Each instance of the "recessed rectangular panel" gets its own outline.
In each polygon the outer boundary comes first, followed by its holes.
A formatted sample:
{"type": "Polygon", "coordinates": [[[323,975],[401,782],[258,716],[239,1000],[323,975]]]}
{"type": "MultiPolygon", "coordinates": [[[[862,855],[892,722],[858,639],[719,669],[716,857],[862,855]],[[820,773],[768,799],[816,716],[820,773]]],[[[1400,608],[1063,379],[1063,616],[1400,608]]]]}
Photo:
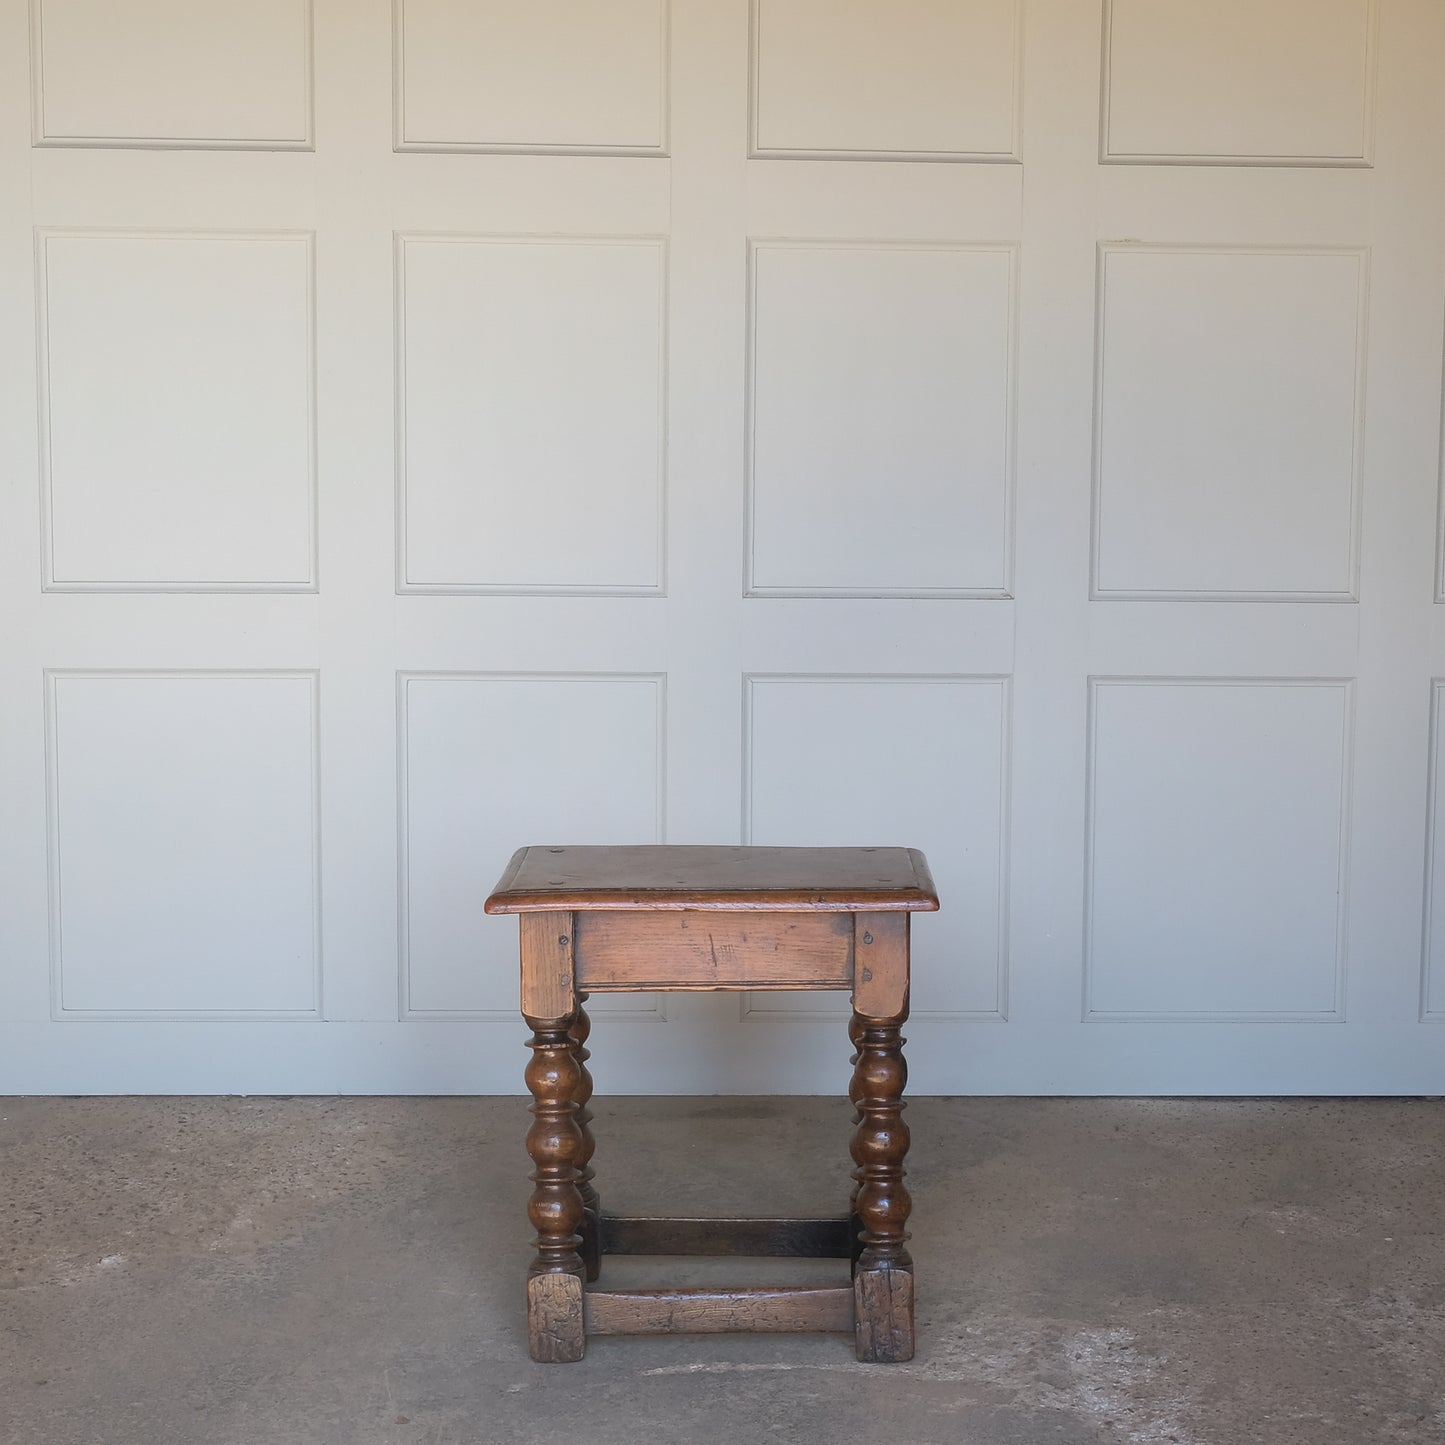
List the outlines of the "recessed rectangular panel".
{"type": "Polygon", "coordinates": [[[854,981],[854,915],[850,913],[738,911],[710,910],[640,912],[588,910],[577,913],[575,951],[577,986],[592,993],[658,987],[687,991],[755,989],[851,989],[854,981]]]}
{"type": "Polygon", "coordinates": [[[1107,0],[1103,160],[1145,162],[1368,165],[1373,131],[1375,0],[1208,0],[1107,0]]]}
{"type": "Polygon", "coordinates": [[[403,150],[455,150],[641,154],[665,154],[668,75],[668,0],[481,0],[459,5],[446,0],[396,0],[397,148],[403,150]]]}
{"type": "Polygon", "coordinates": [[[121,145],[276,149],[309,147],[311,138],[311,5],[305,0],[150,0],[33,0],[33,28],[36,142],[51,145],[121,145]]]}
{"type": "Polygon", "coordinates": [[[1442,807],[1445,797],[1445,745],[1442,741],[1442,699],[1445,695],[1445,683],[1436,678],[1431,689],[1430,788],[1427,823],[1428,870],[1426,881],[1424,948],[1421,999],[1422,1018],[1432,1021],[1445,1021],[1445,854],[1441,834],[1442,807]]]}
{"type": "Polygon", "coordinates": [[[643,593],[661,590],[664,446],[665,254],[661,240],[575,240],[407,237],[399,245],[399,359],[403,549],[401,590],[643,593]]]}
{"type": "Polygon", "coordinates": [[[1020,0],[973,0],[947,5],[925,0],[753,0],[753,151],[759,156],[814,156],[865,159],[1016,160],[1020,0]]]}
{"type": "Polygon", "coordinates": [[[757,594],[845,596],[1003,596],[1008,592],[1013,420],[1012,360],[1014,251],[1010,247],[758,241],[752,259],[749,479],[749,591],[757,594]]]}
{"type": "Polygon", "coordinates": [[[1437,466],[1436,472],[1437,524],[1435,602],[1445,602],[1445,371],[1442,371],[1442,391],[1440,409],[1440,424],[1436,457],[1437,466]]]}
{"type": "Polygon", "coordinates": [[[1089,1016],[1330,1019],[1341,1017],[1352,702],[1349,682],[1101,679],[1092,683],[1086,946],[1086,1012],[1089,1016]]]}
{"type": "MultiPolygon", "coordinates": [[[[561,839],[581,845],[661,842],[662,678],[630,675],[410,675],[402,678],[402,707],[403,1010],[410,1016],[517,1015],[518,926],[514,918],[482,915],[487,890],[517,846],[561,839]]],[[[647,1010],[643,995],[624,999],[626,1011],[647,1010]]]]}
{"type": "Polygon", "coordinates": [[[1097,382],[1094,587],[1096,596],[1317,600],[1352,600],[1356,589],[1361,448],[1366,259],[1356,251],[1104,246],[1100,260],[1097,382]]]}
{"type": "Polygon", "coordinates": [[[41,380],[49,587],[64,590],[303,590],[314,586],[312,252],[306,235],[51,233],[39,237],[41,380]]]}
{"type": "Polygon", "coordinates": [[[61,1015],[263,1015],[315,1013],[319,1006],[316,678],[308,674],[59,674],[50,676],[52,943],[56,1008],[61,1015]]]}
{"type": "MultiPolygon", "coordinates": [[[[913,1012],[999,1016],[1004,1011],[1008,684],[1003,678],[755,676],[747,681],[745,807],[747,842],[768,845],[907,846],[923,850],[936,883],[942,911],[911,916],[913,1012]]],[[[846,1013],[848,1002],[825,995],[758,995],[751,1000],[751,1013],[846,1013]]]]}

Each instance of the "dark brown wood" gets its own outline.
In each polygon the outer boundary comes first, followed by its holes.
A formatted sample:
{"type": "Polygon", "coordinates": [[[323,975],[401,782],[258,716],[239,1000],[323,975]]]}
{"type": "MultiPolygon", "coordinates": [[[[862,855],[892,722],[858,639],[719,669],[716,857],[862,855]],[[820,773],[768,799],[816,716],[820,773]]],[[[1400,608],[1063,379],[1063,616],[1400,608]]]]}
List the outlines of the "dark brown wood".
{"type": "Polygon", "coordinates": [[[905,1246],[911,1200],[904,1183],[904,1162],[910,1142],[908,1126],[902,1117],[907,1070],[902,1050],[901,1015],[888,1020],[864,1019],[859,1042],[859,1053],[855,1071],[857,1106],[861,1117],[853,1137],[851,1154],[862,1175],[856,1206],[863,1223],[861,1266],[911,1263],[905,1246]]]}
{"type": "Polygon", "coordinates": [[[582,1146],[578,1159],[579,1180],[578,1187],[584,1205],[584,1215],[581,1231],[582,1241],[579,1251],[584,1263],[586,1281],[595,1283],[600,1273],[600,1248],[599,1219],[601,1212],[600,1198],[594,1184],[595,1172],[591,1162],[595,1149],[595,1141],[590,1127],[593,1117],[590,1107],[594,1085],[586,1063],[591,1054],[586,1046],[592,1023],[584,1007],[588,994],[578,991],[576,1013],[569,1030],[573,1055],[578,1071],[578,1083],[573,1097],[577,1107],[576,1122],[582,1137],[582,1146]]]}
{"type": "Polygon", "coordinates": [[[584,1213],[578,1164],[584,1142],[576,1120],[579,1071],[569,1030],[572,1020],[528,1017],[533,1054],[526,1071],[526,1084],[533,1097],[533,1120],[525,1143],[534,1167],[530,1177],[535,1185],[528,1206],[528,1217],[536,1233],[536,1255],[529,1273],[528,1296],[529,1342],[533,1358],[545,1362],[579,1361],[585,1352],[585,1335],[580,1300],[585,1270],[579,1251],[584,1213]]]}
{"type": "Polygon", "coordinates": [[[587,1330],[593,1334],[647,1334],[810,1331],[831,1332],[854,1332],[854,1290],[847,1286],[830,1287],[788,1286],[708,1290],[589,1291],[585,1298],[587,1330]]]}
{"type": "Polygon", "coordinates": [[[855,1203],[861,1226],[859,1240],[862,1247],[854,1266],[857,1359],[879,1363],[910,1359],[913,1353],[912,1262],[906,1247],[911,1200],[904,1182],[904,1162],[910,1141],[908,1127],[902,1118],[907,1072],[900,1029],[906,1017],[906,1007],[887,1019],[860,1015],[860,1026],[856,1024],[858,1050],[852,1094],[860,1116],[850,1151],[862,1178],[855,1203]]]}
{"type": "Polygon", "coordinates": [[[601,1215],[601,1249],[604,1254],[644,1255],[850,1258],[853,1247],[853,1237],[848,1217],[822,1218],[711,1218],[615,1216],[601,1215]]]}
{"type": "Polygon", "coordinates": [[[727,913],[691,910],[674,912],[579,912],[576,916],[575,958],[579,985],[593,992],[649,990],[836,989],[853,986],[854,927],[851,915],[826,913],[727,913]]]}
{"type": "Polygon", "coordinates": [[[494,914],[541,911],[599,910],[866,911],[935,911],[939,902],[925,858],[917,850],[901,848],[801,848],[642,845],[627,847],[528,847],[516,853],[484,908],[494,914]]]}

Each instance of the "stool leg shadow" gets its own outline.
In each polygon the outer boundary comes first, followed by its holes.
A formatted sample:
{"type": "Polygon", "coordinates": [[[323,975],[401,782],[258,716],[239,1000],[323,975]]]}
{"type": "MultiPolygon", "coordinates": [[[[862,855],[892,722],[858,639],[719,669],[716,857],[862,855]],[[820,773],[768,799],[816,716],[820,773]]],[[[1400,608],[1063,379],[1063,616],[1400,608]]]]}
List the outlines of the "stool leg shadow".
{"type": "Polygon", "coordinates": [[[593,1116],[589,1106],[593,1093],[593,1082],[586,1064],[591,1054],[586,1046],[591,1030],[591,1022],[584,1005],[589,995],[579,991],[577,1012],[569,1031],[574,1059],[578,1069],[578,1080],[573,1097],[577,1106],[576,1121],[582,1137],[582,1146],[578,1161],[580,1176],[578,1187],[583,1203],[584,1215],[582,1224],[580,1253],[584,1264],[586,1282],[593,1283],[599,1279],[601,1266],[600,1199],[594,1184],[595,1172],[591,1162],[596,1147],[591,1127],[593,1116]]]}
{"type": "MultiPolygon", "coordinates": [[[[862,1016],[855,1012],[850,1017],[847,1034],[854,1049],[849,1061],[854,1070],[850,1080],[849,1101],[853,1108],[852,1126],[856,1130],[863,1118],[860,1103],[860,1080],[857,1069],[861,1054],[861,1040],[865,1022],[862,1016]]],[[[863,1246],[860,1237],[863,1226],[858,1211],[858,1199],[863,1179],[862,1167],[855,1164],[851,1177],[852,1181],[849,1210],[849,1223],[851,1243],[850,1270],[855,1274],[863,1246]]]]}

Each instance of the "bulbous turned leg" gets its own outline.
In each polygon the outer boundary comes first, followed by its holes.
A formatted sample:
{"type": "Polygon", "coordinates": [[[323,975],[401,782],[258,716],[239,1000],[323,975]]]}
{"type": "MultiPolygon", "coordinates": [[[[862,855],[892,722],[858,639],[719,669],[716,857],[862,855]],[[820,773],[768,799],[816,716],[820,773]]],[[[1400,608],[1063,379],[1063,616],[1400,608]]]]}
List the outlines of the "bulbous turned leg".
{"type": "Polygon", "coordinates": [[[582,1294],[585,1269],[579,1253],[584,1207],[579,1187],[583,1136],[576,1119],[580,1068],[574,1053],[570,1018],[548,1020],[524,1015],[534,1034],[529,1044],[534,1052],[526,1071],[526,1084],[533,1097],[533,1121],[525,1141],[533,1166],[534,1187],[528,1206],[528,1216],[536,1232],[536,1254],[527,1283],[529,1342],[532,1358],[546,1363],[579,1361],[586,1352],[582,1294]]]}
{"type": "Polygon", "coordinates": [[[576,1121],[582,1136],[582,1147],[578,1160],[580,1177],[578,1188],[583,1201],[584,1217],[581,1229],[582,1243],[580,1248],[587,1282],[594,1282],[599,1278],[601,1264],[599,1222],[601,1209],[599,1196],[594,1184],[595,1172],[591,1162],[596,1146],[590,1126],[593,1116],[589,1106],[593,1091],[593,1081],[585,1063],[591,1055],[586,1046],[592,1024],[584,1007],[588,994],[579,992],[577,1012],[569,1031],[579,1076],[574,1098],[577,1108],[576,1121]]]}
{"type": "Polygon", "coordinates": [[[856,1358],[873,1363],[911,1360],[914,1351],[912,1262],[905,1245],[911,1200],[903,1180],[910,1133],[902,1118],[907,1072],[900,1031],[907,1009],[887,1019],[857,1016],[857,1056],[852,1093],[860,1118],[852,1140],[852,1157],[861,1177],[856,1202],[861,1247],[854,1275],[856,1358]]]}

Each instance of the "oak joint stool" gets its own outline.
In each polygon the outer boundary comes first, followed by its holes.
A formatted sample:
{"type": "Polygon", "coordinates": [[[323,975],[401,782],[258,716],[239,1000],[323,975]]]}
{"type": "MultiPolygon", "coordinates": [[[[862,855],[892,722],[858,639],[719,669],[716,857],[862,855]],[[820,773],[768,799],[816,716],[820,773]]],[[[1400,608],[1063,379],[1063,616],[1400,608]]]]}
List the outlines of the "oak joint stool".
{"type": "Polygon", "coordinates": [[[533,1033],[526,1082],[534,1101],[527,1141],[534,1187],[527,1212],[538,1237],[527,1285],[529,1349],[538,1362],[580,1361],[589,1334],[851,1331],[859,1361],[896,1363],[913,1356],[913,1268],[906,1246],[910,1198],[902,1180],[910,1133],[901,1118],[907,1072],[900,1029],[909,1011],[909,915],[939,907],[924,855],[904,848],[656,847],[531,847],[518,850],[485,906],[487,913],[520,915],[522,1013],[533,1033]],[[849,1214],[826,1218],[644,1218],[605,1214],[595,1187],[586,998],[601,992],[804,990],[850,990],[852,999],[853,1192],[849,1214]],[[852,1285],[656,1290],[592,1289],[606,1254],[715,1254],[850,1259],[852,1285]]]}

